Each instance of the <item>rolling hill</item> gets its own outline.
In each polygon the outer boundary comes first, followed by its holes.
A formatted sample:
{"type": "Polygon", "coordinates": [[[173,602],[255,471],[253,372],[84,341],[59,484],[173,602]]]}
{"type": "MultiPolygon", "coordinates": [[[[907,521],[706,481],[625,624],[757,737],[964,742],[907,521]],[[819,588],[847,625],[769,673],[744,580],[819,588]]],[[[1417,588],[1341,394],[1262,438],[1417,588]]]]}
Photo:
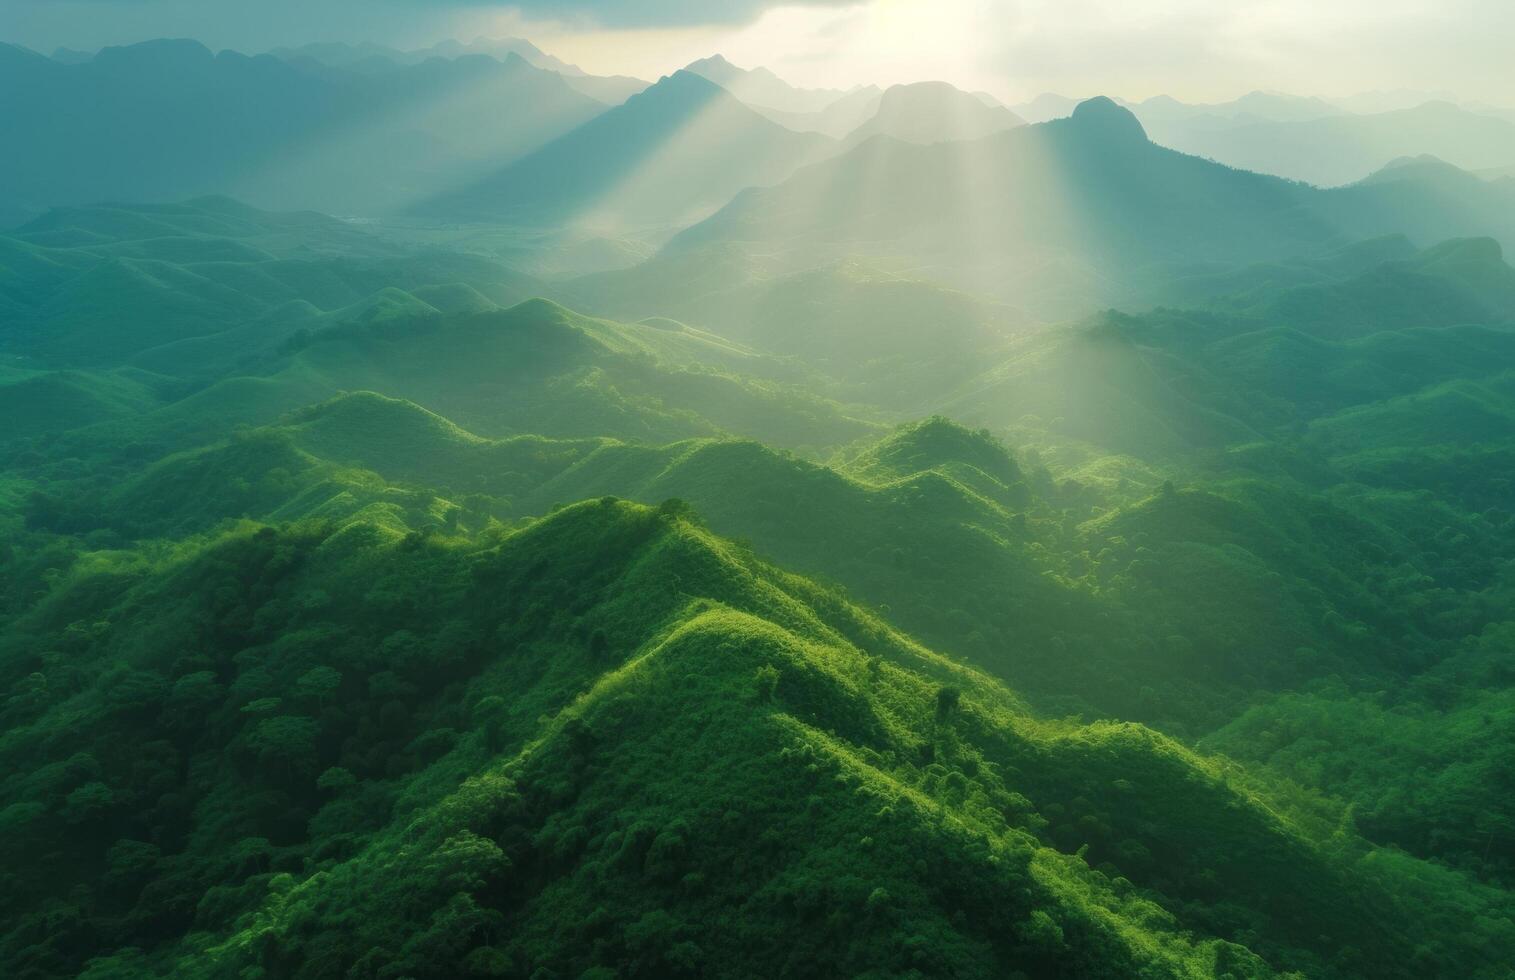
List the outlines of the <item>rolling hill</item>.
{"type": "Polygon", "coordinates": [[[178,632],[197,654],[122,645],[100,631],[75,640],[74,663],[98,665],[97,679],[8,704],[7,853],[58,854],[47,877],[17,878],[5,899],[21,912],[0,947],[16,971],[125,970],[140,975],[217,975],[257,962],[291,974],[366,968],[424,976],[548,967],[576,972],[630,959],[647,975],[684,976],[734,961],[779,972],[789,963],[987,975],[1009,971],[1281,974],[1405,976],[1446,963],[1473,977],[1499,969],[1477,947],[1498,936],[1492,894],[1477,895],[1478,931],[1466,939],[1426,906],[1449,883],[1332,830],[1334,815],[1277,798],[1224,762],[1198,756],[1140,726],[1041,722],[997,682],[938,657],[827,590],[764,563],[697,526],[674,503],[655,509],[606,500],[577,505],[518,531],[475,540],[425,541],[369,520],[235,531],[143,579],[104,567],[59,594],[12,635],[17,640],[61,617],[134,619],[178,632]],[[41,916],[74,909],[82,931],[69,941],[30,938],[41,916]],[[68,903],[101,868],[115,884],[87,913],[68,903]],[[138,828],[178,813],[184,832],[144,841],[138,828]],[[735,902],[745,909],[737,936],[719,913],[735,902]],[[193,811],[218,814],[213,826],[183,822],[193,811]],[[230,581],[249,606],[225,608],[230,581]]]}
{"type": "Polygon", "coordinates": [[[403,249],[342,221],[311,212],[268,212],[215,196],[170,205],[106,206],[55,209],[0,239],[0,301],[8,304],[9,317],[0,332],[0,348],[38,368],[107,368],[129,363],[161,374],[183,378],[216,378],[233,366],[269,352],[295,334],[350,319],[392,314],[399,304],[421,312],[455,312],[513,305],[541,290],[536,281],[496,261],[456,251],[403,249]]]}

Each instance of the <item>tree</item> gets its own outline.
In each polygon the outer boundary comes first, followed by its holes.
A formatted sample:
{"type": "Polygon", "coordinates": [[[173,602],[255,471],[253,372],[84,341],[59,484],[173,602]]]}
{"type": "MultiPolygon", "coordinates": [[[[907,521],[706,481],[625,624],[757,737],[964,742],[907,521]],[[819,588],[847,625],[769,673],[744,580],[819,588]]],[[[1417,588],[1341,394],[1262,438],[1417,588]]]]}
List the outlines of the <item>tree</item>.
{"type": "Polygon", "coordinates": [[[954,686],[943,686],[938,690],[936,702],[936,721],[944,721],[958,708],[961,697],[961,690],[954,686]]]}
{"type": "Polygon", "coordinates": [[[482,730],[486,747],[492,753],[497,752],[503,747],[505,724],[508,717],[508,707],[504,699],[496,695],[490,695],[482,699],[474,705],[471,714],[475,725],[482,730]]]}
{"type": "Polygon", "coordinates": [[[353,773],[343,767],[330,767],[321,774],[317,781],[318,788],[324,790],[338,793],[356,784],[357,780],[353,773]]]}
{"type": "Polygon", "coordinates": [[[660,517],[666,520],[687,519],[693,516],[694,508],[687,502],[680,498],[667,498],[657,507],[657,512],[660,517]]]}
{"type": "Polygon", "coordinates": [[[309,718],[293,716],[280,716],[259,721],[246,742],[256,756],[259,764],[286,778],[294,778],[313,772],[316,765],[315,741],[319,730],[316,722],[309,718]]]}
{"type": "Polygon", "coordinates": [[[301,697],[322,705],[335,693],[342,681],[342,674],[333,668],[325,665],[315,667],[302,675],[296,682],[296,688],[301,697]]]}
{"type": "Polygon", "coordinates": [[[754,678],[754,685],[759,701],[767,703],[773,700],[780,677],[780,673],[776,667],[771,664],[765,664],[757,669],[754,678]]]}

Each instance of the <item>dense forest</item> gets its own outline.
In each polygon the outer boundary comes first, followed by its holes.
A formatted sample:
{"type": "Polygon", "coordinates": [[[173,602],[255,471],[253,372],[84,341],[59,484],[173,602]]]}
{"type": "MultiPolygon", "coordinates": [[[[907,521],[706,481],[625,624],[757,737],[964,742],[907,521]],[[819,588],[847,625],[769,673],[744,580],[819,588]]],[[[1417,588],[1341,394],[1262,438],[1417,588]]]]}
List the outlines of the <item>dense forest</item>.
{"type": "MultiPolygon", "coordinates": [[[[1515,273],[1492,233],[1515,224],[1501,181],[1453,191],[1413,172],[1325,191],[1158,148],[1128,111],[1102,99],[1063,119],[962,143],[869,139],[811,167],[820,134],[760,162],[785,171],[633,262],[508,226],[372,225],[212,196],[168,203],[55,206],[0,235],[0,973],[23,978],[878,977],[1505,978],[1515,960],[1515,273]],[[942,230],[963,217],[965,186],[931,182],[965,148],[1008,167],[986,190],[1000,236],[969,266],[942,230]],[[926,180],[932,191],[883,214],[848,192],[850,167],[889,187],[926,180]],[[1054,165],[1067,173],[1062,199],[1006,219],[1030,198],[1015,185],[1054,165]],[[1001,272],[1032,254],[1066,263],[1055,282],[1001,272]]],[[[561,215],[626,121],[609,110],[445,205],[479,209],[508,191],[561,215]],[[553,196],[532,195],[520,173],[562,175],[553,196]]],[[[751,112],[713,82],[685,73],[663,82],[730,131],[751,112]]],[[[625,104],[639,121],[661,106],[656,86],[625,104]]],[[[573,115],[588,98],[553,89],[573,115]]]]}

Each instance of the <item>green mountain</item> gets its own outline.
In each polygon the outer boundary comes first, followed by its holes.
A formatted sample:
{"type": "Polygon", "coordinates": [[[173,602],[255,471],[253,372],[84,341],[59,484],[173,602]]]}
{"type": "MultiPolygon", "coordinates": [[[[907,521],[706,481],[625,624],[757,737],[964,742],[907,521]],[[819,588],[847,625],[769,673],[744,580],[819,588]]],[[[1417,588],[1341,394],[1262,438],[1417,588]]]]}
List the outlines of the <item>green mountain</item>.
{"type": "MultiPolygon", "coordinates": [[[[224,425],[269,423],[285,413],[344,391],[376,390],[413,400],[487,435],[538,433],[559,437],[609,436],[657,440],[730,431],[757,436],[785,445],[819,447],[850,441],[872,430],[873,424],[787,382],[750,376],[787,373],[780,364],[765,372],[764,358],[696,330],[588,319],[539,299],[500,311],[449,316],[403,303],[390,315],[374,315],[295,337],[256,374],[228,377],[139,419],[127,428],[137,436],[182,442],[206,438],[224,425]]],[[[89,433],[89,439],[116,439],[127,429],[89,433]]]]}
{"type": "Polygon", "coordinates": [[[1493,975],[1478,949],[1497,920],[1464,941],[1418,904],[1446,886],[1334,830],[1331,816],[1270,799],[1235,771],[1136,726],[1038,723],[996,682],[937,657],[826,590],[766,565],[682,518],[676,504],[654,510],[604,499],[509,534],[426,542],[365,521],[235,531],[142,578],[104,567],[56,596],[12,633],[18,640],[62,620],[133,619],[179,633],[186,647],[121,645],[110,629],[80,629],[69,661],[92,669],[71,687],[52,680],[7,704],[9,856],[68,853],[47,875],[16,878],[6,900],[18,914],[3,944],[8,963],[21,973],[70,971],[91,957],[94,974],[214,976],[258,963],[295,976],[356,969],[428,976],[635,964],[640,973],[684,976],[739,959],[764,973],[803,963],[830,970],[1207,974],[1405,975],[1424,962],[1456,962],[1469,975],[1493,975]],[[105,875],[112,886],[81,910],[78,885],[105,875]],[[140,834],[177,816],[178,835],[140,834]],[[744,909],[735,933],[721,921],[733,905],[744,909]],[[43,925],[72,915],[72,934],[43,925]]]}
{"type": "Polygon", "coordinates": [[[1515,672],[1515,443],[1514,185],[1411,154],[1346,187],[1323,189],[1182,154],[1148,137],[1165,125],[1217,134],[1358,120],[1328,104],[1261,92],[1216,105],[1042,98],[1025,126],[989,96],[937,85],[813,92],[709,58],[623,102],[632,80],[596,79],[522,41],[483,39],[415,51],[328,43],[251,59],[176,41],[53,57],[0,47],[0,103],[23,136],[0,206],[27,218],[0,239],[0,804],[0,976],[26,979],[739,977],[1504,979],[1515,959],[1515,672]],[[200,190],[224,186],[344,212],[270,211],[200,190]],[[64,196],[108,178],[152,204],[64,196]],[[54,173],[35,170],[76,131],[91,149],[54,173]],[[877,113],[876,130],[848,143],[817,135],[877,113]]]}
{"type": "Polygon", "coordinates": [[[462,312],[513,305],[539,291],[540,283],[499,262],[450,250],[418,251],[401,248],[321,214],[264,212],[226,198],[203,198],[175,205],[54,209],[0,240],[0,300],[8,304],[9,319],[0,335],[0,348],[44,367],[110,367],[128,363],[170,376],[215,377],[233,365],[274,348],[296,332],[361,316],[372,318],[397,302],[418,312],[462,312]]]}
{"type": "Polygon", "coordinates": [[[561,285],[558,291],[575,305],[631,320],[657,312],[703,326],[766,353],[795,358],[839,384],[842,399],[887,404],[902,411],[915,411],[941,391],[977,372],[981,357],[991,356],[1012,334],[1030,329],[1034,322],[1019,310],[908,275],[885,271],[870,263],[843,262],[793,274],[773,274],[750,255],[718,247],[662,254],[632,269],[586,277],[561,285]]]}

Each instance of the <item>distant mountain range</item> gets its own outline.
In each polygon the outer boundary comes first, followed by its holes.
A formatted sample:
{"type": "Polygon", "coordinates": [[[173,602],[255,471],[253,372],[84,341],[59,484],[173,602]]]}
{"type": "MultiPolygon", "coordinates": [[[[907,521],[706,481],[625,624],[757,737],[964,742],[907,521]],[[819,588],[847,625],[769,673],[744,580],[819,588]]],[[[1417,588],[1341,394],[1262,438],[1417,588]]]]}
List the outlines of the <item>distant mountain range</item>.
{"type": "Polygon", "coordinates": [[[971,140],[1025,125],[1024,119],[1002,106],[988,104],[978,96],[964,92],[944,82],[923,82],[893,86],[883,93],[876,113],[852,132],[848,138],[850,144],[860,143],[874,136],[883,135],[911,143],[926,144],[957,140],[971,140]]]}
{"type": "MultiPolygon", "coordinates": [[[[1000,295],[1019,276],[1099,284],[1097,252],[1175,261],[1212,257],[1210,237],[1180,232],[1196,203],[1177,185],[1169,208],[1131,203],[1144,192],[1129,174],[1097,193],[1118,162],[1064,152],[1071,142],[1042,134],[1003,143],[1004,131],[1074,114],[1074,100],[1048,94],[1014,109],[940,82],[845,90],[796,88],[765,68],[742,69],[716,54],[650,87],[639,79],[594,77],[521,39],[450,41],[412,52],[370,44],[317,44],[251,57],[182,40],[162,40],[92,53],[61,49],[51,58],[14,46],[0,46],[0,120],[11,140],[0,160],[0,224],[15,224],[52,206],[113,200],[159,202],[206,194],[230,194],[265,207],[310,208],[366,218],[402,214],[459,221],[570,225],[595,235],[637,233],[654,242],[715,213],[744,190],[779,184],[804,167],[884,137],[893,142],[825,170],[851,188],[820,207],[781,217],[803,225],[880,186],[879,165],[926,168],[918,175],[900,172],[890,196],[863,203],[865,224],[910,226],[919,203],[948,192],[965,197],[931,220],[941,245],[972,250],[985,234],[995,241],[993,263],[1028,254],[1004,242],[1040,240],[1033,226],[1061,229],[1034,251],[1060,271],[1044,278],[1021,263],[1000,272],[1000,295]],[[995,146],[914,154],[899,145],[986,140],[995,146]],[[1088,193],[1086,221],[1072,222],[1058,209],[1088,193]],[[999,155],[1019,147],[1038,160],[1022,159],[1007,171],[999,155]]],[[[1255,91],[1232,102],[1190,105],[1162,95],[1136,104],[1110,102],[1109,127],[1135,137],[1106,148],[1157,161],[1153,143],[1243,169],[1332,187],[1362,180],[1397,160],[1433,155],[1453,167],[1497,177],[1515,162],[1515,121],[1441,101],[1363,116],[1326,100],[1255,91]]],[[[1419,167],[1415,184],[1441,204],[1390,206],[1384,222],[1333,215],[1320,203],[1282,212],[1256,200],[1262,226],[1325,222],[1351,236],[1365,225],[1426,240],[1458,234],[1505,235],[1503,196],[1442,169],[1419,167]]],[[[1399,172],[1332,201],[1403,196],[1407,171],[1399,172]]],[[[1256,258],[1269,236],[1238,233],[1234,242],[1256,258]]],[[[1293,247],[1330,239],[1330,235],[1290,237],[1293,247]]],[[[1233,174],[1231,184],[1274,188],[1233,174]]],[[[1394,104],[1404,95],[1351,105],[1394,104]]],[[[1068,131],[1087,131],[1088,116],[1068,131]]]]}
{"type": "Polygon", "coordinates": [[[679,71],[570,133],[465,190],[426,203],[420,213],[470,220],[494,220],[546,226],[576,225],[607,230],[687,225],[712,213],[743,188],[779,182],[801,166],[835,151],[835,143],[821,135],[795,133],[760,115],[719,86],[690,71],[679,71]]]}
{"type": "Polygon", "coordinates": [[[859,90],[805,89],[793,87],[766,68],[744,69],[735,66],[721,54],[691,62],[685,70],[720,85],[737,98],[755,108],[798,114],[820,112],[843,97],[859,90]]]}
{"type": "Polygon", "coordinates": [[[1436,101],[1410,108],[1368,115],[1353,115],[1338,111],[1294,118],[1241,114],[1225,121],[1209,115],[1180,115],[1163,119],[1143,106],[1135,109],[1155,141],[1182,151],[1210,157],[1233,166],[1304,180],[1322,186],[1335,186],[1361,179],[1396,158],[1431,153],[1463,169],[1485,169],[1515,162],[1515,122],[1473,112],[1448,102],[1436,101]]]}
{"type": "Polygon", "coordinates": [[[597,76],[544,52],[529,40],[509,38],[479,38],[467,43],[454,40],[444,41],[423,49],[405,50],[369,43],[320,43],[291,48],[276,48],[269,53],[286,60],[310,59],[330,66],[372,72],[390,70],[397,66],[417,65],[434,58],[450,60],[471,56],[485,56],[504,61],[514,54],[534,66],[563,76],[570,86],[590,97],[616,105],[649,85],[645,81],[625,76],[597,76]]]}
{"type": "Polygon", "coordinates": [[[1515,241],[1515,190],[1474,177],[1445,164],[1425,161],[1392,168],[1354,187],[1326,190],[1234,169],[1151,143],[1136,116],[1107,98],[1082,103],[1069,118],[1002,133],[982,140],[915,147],[895,140],[872,140],[837,158],[807,169],[777,187],[745,191],[713,217],[676,237],[669,249],[688,250],[728,241],[771,254],[788,254],[797,265],[861,251],[892,257],[904,268],[924,269],[1049,316],[1119,299],[1137,286],[1146,267],[1250,261],[1327,249],[1356,239],[1401,231],[1422,242],[1473,234],[1515,241]]]}
{"type": "Polygon", "coordinates": [[[195,41],[166,40],[104,50],[87,61],[67,65],[16,47],[0,45],[0,119],[7,134],[7,152],[0,154],[0,210],[15,220],[51,206],[108,200],[165,201],[206,193],[233,193],[261,204],[363,214],[390,211],[522,155],[604,111],[606,105],[574,90],[559,74],[534,67],[515,54],[503,62],[481,56],[431,60],[382,72],[360,72],[302,61],[211,51],[195,41]]]}
{"type": "MultiPolygon", "coordinates": [[[[1156,143],[1244,169],[1301,180],[1321,186],[1336,186],[1359,180],[1400,157],[1433,154],[1464,169],[1481,170],[1515,162],[1515,113],[1486,105],[1459,105],[1449,98],[1426,93],[1380,93],[1343,100],[1330,100],[1256,91],[1226,103],[1190,104],[1162,95],[1139,102],[1116,101],[1133,112],[1156,143]]],[[[1048,93],[1014,108],[1031,123],[1069,116],[1078,100],[1048,93]]]]}
{"type": "Polygon", "coordinates": [[[802,89],[791,86],[765,68],[747,69],[738,68],[719,54],[692,63],[684,69],[721,86],[764,116],[795,131],[820,133],[840,139],[862,124],[878,110],[882,92],[877,86],[860,86],[846,91],[830,89],[802,89]]]}
{"type": "MultiPolygon", "coordinates": [[[[1217,103],[1187,103],[1164,94],[1138,102],[1116,98],[1112,100],[1134,112],[1150,131],[1157,125],[1202,117],[1217,125],[1232,121],[1274,120],[1279,121],[1319,118],[1346,114],[1347,110],[1321,99],[1294,96],[1280,93],[1254,91],[1229,102],[1217,103]]],[[[1082,100],[1053,93],[1045,93],[1012,109],[1032,123],[1068,116],[1082,100]]]]}

